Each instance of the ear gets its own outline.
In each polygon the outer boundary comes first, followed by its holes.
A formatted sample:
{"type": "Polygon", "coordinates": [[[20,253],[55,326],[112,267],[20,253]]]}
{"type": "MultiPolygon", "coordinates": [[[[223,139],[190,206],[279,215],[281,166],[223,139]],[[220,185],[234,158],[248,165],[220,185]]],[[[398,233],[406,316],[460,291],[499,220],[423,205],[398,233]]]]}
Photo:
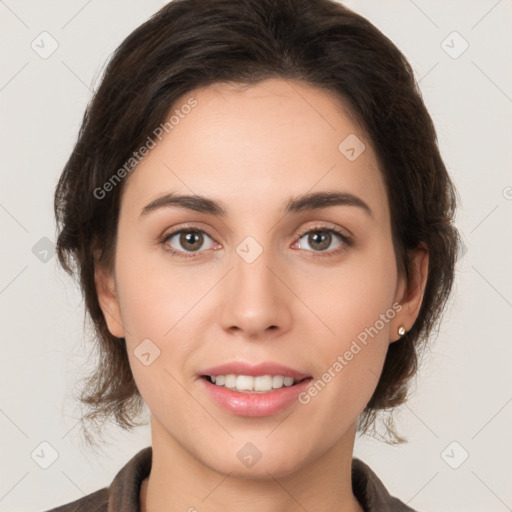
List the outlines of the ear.
{"type": "Polygon", "coordinates": [[[112,335],[118,338],[123,338],[125,335],[121,315],[119,301],[116,290],[115,280],[112,272],[107,271],[102,265],[96,264],[95,269],[95,284],[99,303],[109,330],[112,335]]]}
{"type": "Polygon", "coordinates": [[[394,299],[403,307],[391,322],[391,336],[390,343],[399,340],[398,327],[403,326],[407,332],[411,329],[419,313],[423,299],[428,273],[429,255],[427,247],[422,243],[419,247],[409,252],[410,274],[408,282],[406,276],[402,276],[397,288],[397,293],[394,299]]]}

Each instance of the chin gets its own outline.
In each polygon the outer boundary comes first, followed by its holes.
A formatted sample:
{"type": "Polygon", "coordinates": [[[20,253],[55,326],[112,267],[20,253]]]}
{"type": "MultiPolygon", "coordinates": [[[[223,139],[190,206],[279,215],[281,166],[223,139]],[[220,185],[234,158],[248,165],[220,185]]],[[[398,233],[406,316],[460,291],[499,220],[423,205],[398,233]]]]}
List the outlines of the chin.
{"type": "Polygon", "coordinates": [[[257,443],[246,442],[236,443],[236,448],[227,447],[218,453],[211,453],[208,461],[206,460],[203,453],[200,459],[206,466],[219,473],[226,474],[236,478],[256,480],[268,480],[272,478],[283,478],[300,470],[306,463],[306,454],[301,453],[300,447],[296,449],[292,446],[273,446],[267,441],[265,448],[257,449],[257,443]]]}

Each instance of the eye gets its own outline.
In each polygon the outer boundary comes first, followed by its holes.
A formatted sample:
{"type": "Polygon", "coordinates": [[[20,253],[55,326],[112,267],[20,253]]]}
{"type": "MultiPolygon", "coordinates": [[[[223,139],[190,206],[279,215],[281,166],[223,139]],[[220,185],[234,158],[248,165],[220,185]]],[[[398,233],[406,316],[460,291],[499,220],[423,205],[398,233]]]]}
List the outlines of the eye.
{"type": "Polygon", "coordinates": [[[337,229],[333,228],[327,228],[323,226],[311,228],[299,235],[299,243],[301,250],[305,245],[309,245],[314,253],[321,253],[319,254],[314,254],[315,257],[334,256],[339,254],[352,246],[352,240],[337,229]],[[336,247],[332,248],[332,244],[337,238],[340,242],[336,247]],[[304,238],[305,242],[301,242],[304,238]],[[332,249],[328,250],[330,246],[332,249]]]}
{"type": "MultiPolygon", "coordinates": [[[[195,255],[193,253],[199,252],[205,242],[205,236],[213,242],[212,238],[203,230],[195,228],[184,228],[165,235],[164,236],[161,241],[167,251],[179,257],[190,257],[195,255]]],[[[212,248],[212,244],[205,249],[212,248]]]]}
{"type": "MultiPolygon", "coordinates": [[[[312,252],[314,257],[324,257],[335,256],[345,251],[354,244],[351,239],[335,227],[317,226],[309,229],[300,233],[298,241],[294,245],[298,245],[301,250],[308,244],[311,249],[307,252],[312,252]],[[332,249],[332,243],[338,240],[338,245],[332,249]]],[[[200,249],[214,249],[215,243],[210,235],[204,230],[193,227],[189,227],[185,226],[168,234],[163,235],[160,241],[166,251],[170,253],[174,256],[186,258],[195,257],[197,253],[204,252],[200,249]],[[204,247],[204,244],[209,240],[210,244],[204,247]]]]}

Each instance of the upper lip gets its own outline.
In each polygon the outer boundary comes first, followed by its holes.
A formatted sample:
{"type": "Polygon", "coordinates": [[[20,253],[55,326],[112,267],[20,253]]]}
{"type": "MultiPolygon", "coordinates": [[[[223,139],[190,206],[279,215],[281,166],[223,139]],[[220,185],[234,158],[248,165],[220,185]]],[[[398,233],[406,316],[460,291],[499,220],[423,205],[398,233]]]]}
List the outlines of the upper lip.
{"type": "Polygon", "coordinates": [[[286,377],[291,377],[297,380],[301,380],[310,376],[294,369],[275,362],[264,362],[257,364],[252,364],[238,361],[240,362],[229,362],[217,366],[204,369],[198,373],[202,376],[213,376],[235,374],[235,375],[260,376],[269,375],[273,376],[278,375],[286,377]]]}

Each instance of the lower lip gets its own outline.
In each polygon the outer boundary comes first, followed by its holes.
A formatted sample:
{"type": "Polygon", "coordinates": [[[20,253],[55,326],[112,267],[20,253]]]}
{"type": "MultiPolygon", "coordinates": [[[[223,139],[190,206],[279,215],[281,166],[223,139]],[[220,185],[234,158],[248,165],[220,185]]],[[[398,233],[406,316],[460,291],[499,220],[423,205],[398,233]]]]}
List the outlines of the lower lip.
{"type": "Polygon", "coordinates": [[[299,394],[305,390],[310,384],[311,378],[308,378],[292,386],[283,387],[279,389],[265,393],[248,393],[232,390],[228,388],[214,385],[205,378],[199,378],[206,391],[213,400],[224,409],[236,415],[254,417],[260,417],[269,416],[281,412],[297,400],[299,394]]]}

